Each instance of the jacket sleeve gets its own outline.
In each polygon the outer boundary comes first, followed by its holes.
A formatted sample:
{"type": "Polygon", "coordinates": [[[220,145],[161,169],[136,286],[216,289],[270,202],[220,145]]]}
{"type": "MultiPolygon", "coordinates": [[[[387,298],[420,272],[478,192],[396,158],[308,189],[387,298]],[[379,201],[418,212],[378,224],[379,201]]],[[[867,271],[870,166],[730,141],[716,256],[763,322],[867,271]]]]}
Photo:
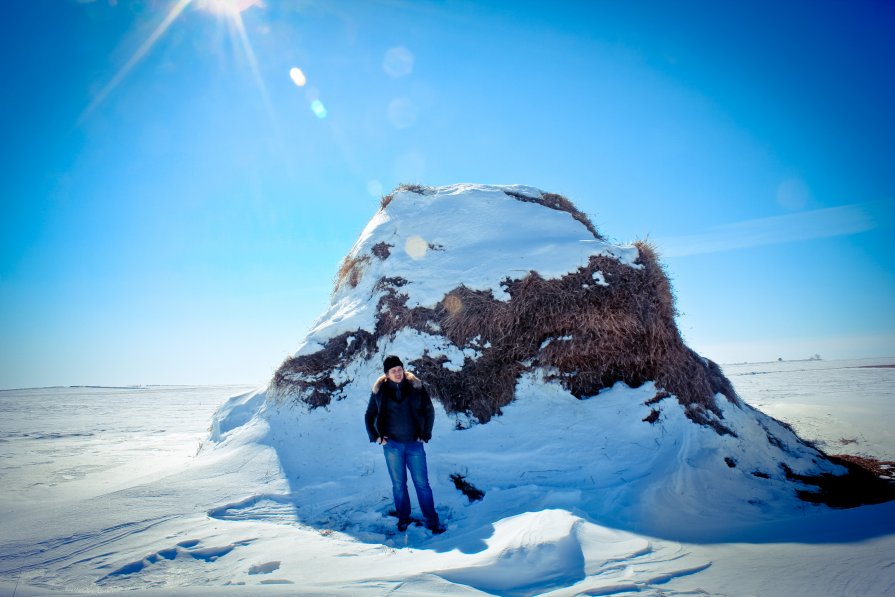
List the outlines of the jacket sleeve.
{"type": "Polygon", "coordinates": [[[423,428],[421,438],[424,442],[428,442],[431,438],[434,424],[434,418],[435,414],[433,404],[425,386],[421,390],[421,405],[423,413],[423,428]]]}
{"type": "Polygon", "coordinates": [[[378,431],[376,428],[376,421],[378,417],[379,406],[376,398],[377,394],[372,392],[365,415],[365,424],[368,435],[371,442],[375,442],[380,436],[378,431]]]}

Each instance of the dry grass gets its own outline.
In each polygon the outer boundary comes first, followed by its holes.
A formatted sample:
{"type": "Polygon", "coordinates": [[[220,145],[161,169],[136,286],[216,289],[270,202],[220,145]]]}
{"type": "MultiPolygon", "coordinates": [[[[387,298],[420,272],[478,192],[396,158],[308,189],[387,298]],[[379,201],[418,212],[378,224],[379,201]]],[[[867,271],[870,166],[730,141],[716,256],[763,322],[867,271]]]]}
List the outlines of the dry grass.
{"type": "Polygon", "coordinates": [[[847,454],[832,455],[832,457],[849,462],[866,470],[883,479],[892,481],[895,474],[895,461],[888,461],[875,459],[870,457],[847,454]]]}
{"type": "Polygon", "coordinates": [[[344,258],[338,270],[334,280],[334,286],[333,293],[337,292],[345,283],[349,284],[352,288],[356,288],[360,281],[367,266],[371,261],[369,256],[365,255],[355,256],[349,255],[344,258]]]}
{"type": "Polygon", "coordinates": [[[331,339],[322,350],[308,355],[295,356],[285,359],[275,373],[271,383],[272,393],[277,396],[289,395],[295,397],[312,407],[324,406],[330,403],[333,397],[339,397],[339,393],[347,382],[337,384],[331,377],[333,371],[346,365],[355,358],[372,358],[376,348],[376,338],[368,332],[360,330],[344,333],[331,339]]]}
{"type": "Polygon", "coordinates": [[[872,459],[848,455],[826,456],[830,461],[847,469],[847,473],[839,476],[830,474],[812,475],[796,475],[785,463],[780,465],[789,480],[815,486],[814,490],[796,490],[798,497],[812,503],[822,503],[834,508],[849,508],[865,505],[882,503],[895,499],[895,483],[884,473],[886,465],[894,465],[872,459]]]}
{"type": "Polygon", "coordinates": [[[450,479],[454,484],[455,488],[465,495],[468,499],[469,503],[482,500],[485,496],[485,492],[477,488],[468,481],[465,476],[457,473],[455,473],[450,475],[450,479]]]}
{"type": "MultiPolygon", "coordinates": [[[[400,290],[408,281],[402,278],[383,278],[375,286],[380,293],[374,338],[392,337],[404,327],[430,333],[436,328],[456,346],[477,348],[482,357],[467,361],[459,372],[443,368],[444,358],[423,357],[407,364],[428,383],[433,395],[451,412],[464,412],[483,422],[500,413],[501,408],[513,400],[516,382],[522,372],[541,366],[552,372],[548,378],[556,380],[578,398],[589,398],[620,380],[634,387],[653,379],[660,388],[655,403],[673,393],[681,403],[690,419],[724,433],[733,433],[723,425],[714,394],[721,393],[734,403],[737,396],[718,366],[686,348],[674,324],[674,300],[666,278],[652,251],[642,244],[639,270],[603,256],[592,257],[588,266],[558,279],[546,280],[533,272],[521,280],[506,280],[503,285],[512,299],[498,302],[489,292],[471,290],[462,286],[451,291],[435,308],[406,308],[407,295],[400,290]],[[595,271],[602,271],[610,286],[601,286],[593,283],[595,271]]],[[[341,352],[326,345],[330,354],[341,352]]]]}
{"type": "Polygon", "coordinates": [[[582,212],[568,199],[561,195],[553,193],[542,193],[539,198],[534,198],[516,192],[505,191],[506,194],[520,201],[527,202],[536,203],[552,209],[569,213],[575,219],[583,224],[593,235],[597,240],[604,240],[586,214],[582,212]]]}
{"type": "Polygon", "coordinates": [[[380,242],[373,246],[372,251],[373,255],[374,255],[381,260],[387,259],[391,255],[390,249],[395,246],[384,242],[380,242]]]}
{"type": "Polygon", "coordinates": [[[411,192],[423,195],[430,194],[434,192],[432,188],[424,185],[408,183],[402,183],[393,191],[380,199],[380,208],[385,209],[393,199],[395,194],[399,192],[411,192]]]}
{"type": "MultiPolygon", "coordinates": [[[[436,329],[458,347],[478,349],[480,358],[467,360],[458,372],[443,367],[444,359],[426,355],[407,364],[423,378],[448,411],[466,413],[485,423],[513,400],[516,383],[521,373],[540,367],[576,397],[589,398],[620,381],[634,387],[652,379],[660,390],[657,401],[670,393],[682,404],[688,417],[721,433],[734,433],[724,425],[715,396],[719,393],[737,404],[736,393],[717,365],[686,348],[677,329],[674,297],[667,277],[651,244],[638,242],[640,268],[633,268],[608,257],[592,256],[587,266],[557,279],[546,280],[533,271],[523,278],[501,283],[511,299],[498,302],[490,292],[477,291],[461,286],[448,293],[434,308],[407,308],[407,295],[400,290],[408,281],[399,277],[379,279],[374,289],[380,293],[375,330],[366,342],[364,355],[372,358],[376,340],[392,336],[405,327],[432,334],[436,329]],[[595,284],[594,273],[599,272],[609,285],[595,284]]],[[[290,393],[293,384],[302,401],[315,405],[326,403],[325,392],[338,392],[326,382],[326,372],[342,367],[358,353],[346,351],[344,334],[325,345],[318,358],[304,357],[288,360],[277,373],[273,384],[278,392],[290,393]],[[306,393],[310,379],[316,393],[306,393]]],[[[356,286],[371,256],[347,257],[337,276],[337,288],[344,283],[356,286]]],[[[546,193],[538,203],[585,217],[566,198],[546,193]]],[[[398,190],[426,193],[426,188],[402,184],[398,190]]],[[[388,256],[387,245],[380,252],[388,256]]]]}

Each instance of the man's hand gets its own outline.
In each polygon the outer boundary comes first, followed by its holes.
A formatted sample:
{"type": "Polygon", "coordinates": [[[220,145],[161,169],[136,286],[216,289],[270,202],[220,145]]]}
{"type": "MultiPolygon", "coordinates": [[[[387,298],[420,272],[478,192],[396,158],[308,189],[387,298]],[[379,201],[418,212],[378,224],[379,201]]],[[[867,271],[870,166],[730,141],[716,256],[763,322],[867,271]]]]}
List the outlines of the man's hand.
{"type": "Polygon", "coordinates": [[[385,437],[379,437],[376,441],[377,444],[383,445],[387,444],[387,438],[385,437]]]}

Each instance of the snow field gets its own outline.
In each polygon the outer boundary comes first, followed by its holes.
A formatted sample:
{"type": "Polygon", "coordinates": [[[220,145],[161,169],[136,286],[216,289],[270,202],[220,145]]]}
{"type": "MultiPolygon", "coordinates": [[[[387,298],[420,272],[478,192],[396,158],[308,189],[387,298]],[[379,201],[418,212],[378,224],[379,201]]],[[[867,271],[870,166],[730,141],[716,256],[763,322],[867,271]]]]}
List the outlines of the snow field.
{"type": "Polygon", "coordinates": [[[801,437],[813,441],[826,452],[833,454],[855,454],[887,461],[895,461],[891,430],[895,414],[895,357],[841,361],[797,361],[726,365],[723,369],[744,399],[761,411],[792,424],[801,437]]]}
{"type": "MultiPolygon", "coordinates": [[[[279,594],[379,595],[389,591],[410,595],[538,594],[691,595],[881,595],[892,594],[895,510],[890,504],[839,511],[802,504],[788,511],[785,503],[749,504],[754,495],[746,492],[729,509],[708,508],[713,492],[715,457],[710,449],[693,450],[694,440],[657,452],[655,438],[687,422],[673,399],[661,400],[659,422],[621,421],[619,413],[651,396],[649,388],[617,387],[585,402],[574,400],[557,387],[520,384],[518,401],[487,425],[453,432],[451,418],[439,412],[434,439],[427,447],[436,502],[448,522],[448,533],[434,538],[417,526],[401,536],[393,531],[388,480],[378,448],[368,443],[362,429],[361,397],[310,413],[261,403],[253,391],[231,402],[232,421],[220,412],[221,434],[196,456],[196,439],[204,434],[212,404],[199,405],[188,397],[219,402],[230,390],[168,388],[153,394],[124,389],[104,418],[74,416],[84,398],[62,400],[68,410],[46,424],[56,427],[56,439],[22,438],[22,430],[39,429],[45,414],[24,404],[22,394],[2,393],[4,412],[19,413],[0,424],[5,439],[0,541],[0,595],[34,595],[63,590],[90,593],[144,589],[148,595],[236,595],[279,594]],[[111,491],[67,491],[77,480],[56,485],[45,494],[9,482],[23,483],[26,467],[9,468],[26,461],[35,445],[51,463],[67,452],[78,454],[85,464],[112,469],[121,454],[96,444],[97,438],[129,436],[131,469],[141,467],[140,450],[156,446],[155,432],[176,423],[183,430],[172,436],[167,449],[185,462],[111,491]],[[487,495],[471,505],[444,476],[459,471],[487,495]],[[668,483],[659,482],[660,466],[688,460],[702,473],[680,474],[668,483]],[[307,441],[312,447],[307,458],[281,459],[280,451],[307,441]],[[565,450],[550,445],[549,434],[569,437],[565,450]],[[561,409],[573,409],[561,424],[556,417],[561,409]],[[346,500],[363,507],[353,514],[346,500]],[[615,441],[630,436],[630,447],[615,441]]],[[[90,469],[80,483],[105,477],[101,469],[90,469]]],[[[766,395],[775,393],[774,375],[764,375],[766,395]]],[[[773,477],[757,498],[775,495],[773,477]]],[[[733,479],[748,472],[748,463],[739,461],[733,479]]],[[[51,472],[49,463],[33,481],[51,472]]],[[[38,401],[54,400],[48,390],[38,401]]]]}

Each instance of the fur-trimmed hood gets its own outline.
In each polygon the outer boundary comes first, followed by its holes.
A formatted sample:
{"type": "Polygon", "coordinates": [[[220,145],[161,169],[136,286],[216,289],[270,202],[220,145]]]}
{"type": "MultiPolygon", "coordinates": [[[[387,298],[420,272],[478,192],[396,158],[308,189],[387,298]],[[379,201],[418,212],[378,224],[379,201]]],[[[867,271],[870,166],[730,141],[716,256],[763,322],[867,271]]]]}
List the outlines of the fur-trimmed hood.
{"type": "Polygon", "coordinates": [[[397,432],[403,439],[397,441],[409,441],[416,439],[427,442],[431,439],[435,413],[433,404],[425,386],[419,378],[405,371],[406,384],[402,381],[402,400],[398,401],[395,389],[382,384],[387,381],[387,375],[382,375],[375,381],[365,415],[366,431],[371,442],[375,442],[384,437],[389,438],[394,430],[389,420],[392,415],[404,422],[397,427],[397,432]],[[403,424],[412,422],[412,429],[403,424]],[[401,407],[395,408],[400,404],[405,404],[407,408],[401,407]],[[402,419],[409,416],[409,420],[402,419]],[[412,437],[408,432],[412,432],[412,437]]]}
{"type": "MultiPolygon", "coordinates": [[[[422,381],[407,370],[404,373],[405,378],[412,384],[414,388],[418,389],[422,388],[422,381]]],[[[388,380],[387,375],[381,375],[374,383],[372,388],[373,394],[378,393],[383,383],[388,380]]]]}

